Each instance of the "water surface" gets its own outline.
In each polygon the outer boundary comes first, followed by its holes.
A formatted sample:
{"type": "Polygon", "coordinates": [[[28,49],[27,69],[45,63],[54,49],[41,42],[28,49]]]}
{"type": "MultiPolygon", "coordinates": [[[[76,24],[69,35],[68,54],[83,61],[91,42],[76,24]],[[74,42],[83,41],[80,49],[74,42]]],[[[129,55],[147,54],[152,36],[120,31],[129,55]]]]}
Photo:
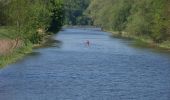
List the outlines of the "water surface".
{"type": "Polygon", "coordinates": [[[156,52],[152,49],[140,48],[132,47],[133,41],[124,40],[110,37],[109,33],[103,32],[97,29],[82,29],[75,28],[73,29],[65,29],[57,35],[53,37],[54,41],[46,47],[37,49],[35,49],[33,53],[27,56],[23,59],[5,68],[0,70],[0,100],[170,100],[170,54],[165,52],[156,52]],[[88,39],[90,42],[90,46],[85,45],[85,43],[88,39]]]}

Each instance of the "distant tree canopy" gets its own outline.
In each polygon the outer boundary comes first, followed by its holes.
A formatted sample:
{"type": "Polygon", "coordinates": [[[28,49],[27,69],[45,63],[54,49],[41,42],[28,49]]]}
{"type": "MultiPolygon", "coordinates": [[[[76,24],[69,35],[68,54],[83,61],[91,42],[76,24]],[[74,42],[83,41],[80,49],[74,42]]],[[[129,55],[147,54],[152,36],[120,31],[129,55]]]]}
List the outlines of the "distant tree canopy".
{"type": "Polygon", "coordinates": [[[10,30],[13,30],[10,35],[14,38],[21,38],[24,40],[28,40],[32,42],[33,43],[37,43],[40,41],[41,41],[42,34],[39,34],[43,32],[46,33],[47,31],[54,32],[58,31],[62,25],[64,19],[64,15],[63,2],[62,0],[0,0],[0,27],[2,27],[2,26],[10,30]]]}
{"type": "Polygon", "coordinates": [[[107,30],[119,31],[121,33],[122,31],[126,31],[130,34],[140,36],[140,35],[144,35],[148,36],[154,40],[152,41],[159,42],[170,40],[170,0],[91,0],[90,6],[88,8],[86,12],[87,12],[89,16],[93,19],[95,25],[98,25],[102,27],[107,30]]]}
{"type": "Polygon", "coordinates": [[[11,30],[13,30],[10,35],[14,38],[19,37],[24,39],[29,40],[33,43],[38,43],[41,39],[42,35],[39,34],[40,30],[53,32],[57,32],[61,27],[63,23],[67,25],[91,25],[91,24],[99,26],[107,30],[117,31],[120,33],[125,32],[131,35],[138,36],[146,36],[152,39],[156,42],[162,42],[170,39],[170,0],[0,0],[0,27],[6,27],[11,30]]]}
{"type": "Polygon", "coordinates": [[[87,25],[91,24],[91,21],[89,17],[84,14],[84,13],[90,2],[90,0],[64,0],[65,12],[65,24],[68,25],[87,25]]]}

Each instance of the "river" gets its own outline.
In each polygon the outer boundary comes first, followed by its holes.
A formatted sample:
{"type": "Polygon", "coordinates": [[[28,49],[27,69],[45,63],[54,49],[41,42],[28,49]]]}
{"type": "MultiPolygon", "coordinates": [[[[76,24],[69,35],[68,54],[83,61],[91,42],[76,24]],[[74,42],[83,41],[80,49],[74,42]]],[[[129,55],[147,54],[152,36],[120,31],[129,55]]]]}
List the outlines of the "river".
{"type": "Polygon", "coordinates": [[[35,49],[32,53],[28,55],[24,58],[0,70],[0,100],[170,100],[170,53],[147,48],[141,48],[133,46],[133,41],[116,38],[111,37],[109,33],[100,31],[99,29],[87,28],[69,28],[61,30],[57,35],[53,36],[53,42],[46,46],[42,48],[35,49]],[[90,41],[90,45],[88,46],[84,43],[88,40],[90,41]]]}

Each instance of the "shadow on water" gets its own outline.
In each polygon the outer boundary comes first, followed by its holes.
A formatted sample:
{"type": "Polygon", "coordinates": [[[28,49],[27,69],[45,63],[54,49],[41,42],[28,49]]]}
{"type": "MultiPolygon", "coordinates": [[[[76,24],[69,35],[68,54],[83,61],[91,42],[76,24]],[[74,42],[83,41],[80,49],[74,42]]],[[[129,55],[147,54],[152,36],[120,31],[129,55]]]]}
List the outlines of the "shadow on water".
{"type": "Polygon", "coordinates": [[[28,55],[30,56],[37,56],[41,54],[40,52],[33,52],[28,55]]]}
{"type": "Polygon", "coordinates": [[[50,39],[42,46],[45,47],[55,47],[60,48],[62,44],[62,42],[58,40],[50,39]]]}
{"type": "Polygon", "coordinates": [[[169,54],[170,56],[169,52],[170,54],[170,49],[164,48],[159,47],[153,44],[149,44],[144,42],[142,42],[138,40],[132,40],[132,43],[129,45],[135,48],[144,49],[148,49],[152,51],[153,52],[164,54],[167,54],[165,55],[169,54]]]}
{"type": "Polygon", "coordinates": [[[139,50],[149,51],[155,53],[162,54],[163,55],[170,56],[170,49],[162,48],[159,47],[154,45],[139,41],[140,40],[135,40],[133,39],[120,36],[116,36],[110,35],[110,38],[115,39],[117,39],[129,46],[139,50]]]}
{"type": "Polygon", "coordinates": [[[39,48],[43,48],[52,47],[60,48],[62,44],[62,42],[58,40],[56,40],[52,37],[48,38],[50,39],[47,39],[45,43],[44,43],[40,46],[39,47],[35,47],[35,49],[39,48]]]}

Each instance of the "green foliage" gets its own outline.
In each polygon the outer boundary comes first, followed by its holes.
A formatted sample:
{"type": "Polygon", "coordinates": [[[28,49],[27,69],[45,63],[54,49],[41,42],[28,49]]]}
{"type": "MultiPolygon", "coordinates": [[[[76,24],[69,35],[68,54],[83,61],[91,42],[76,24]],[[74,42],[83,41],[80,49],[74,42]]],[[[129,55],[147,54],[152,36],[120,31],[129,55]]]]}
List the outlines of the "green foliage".
{"type": "Polygon", "coordinates": [[[8,26],[8,29],[14,31],[9,34],[14,38],[18,38],[24,40],[28,40],[35,44],[41,42],[43,37],[46,35],[47,31],[54,32],[58,31],[62,25],[63,21],[64,10],[63,9],[63,1],[61,0],[1,0],[0,3],[0,8],[2,8],[0,11],[0,25],[7,28],[8,26]]]}
{"type": "Polygon", "coordinates": [[[87,12],[90,17],[94,20],[94,24],[102,27],[107,30],[115,31],[119,31],[120,34],[123,30],[124,31],[128,32],[129,35],[140,36],[147,36],[155,42],[159,43],[165,41],[170,40],[170,13],[168,9],[170,9],[170,1],[168,0],[104,0],[92,0],[86,12],[87,12]]]}
{"type": "Polygon", "coordinates": [[[42,42],[44,38],[48,33],[57,32],[61,27],[63,23],[64,18],[63,1],[61,0],[0,0],[0,39],[5,39],[18,40],[23,42],[21,47],[13,49],[12,52],[8,52],[7,54],[1,55],[0,56],[0,67],[13,62],[19,59],[27,53],[31,52],[33,45],[34,44],[38,44],[42,42]]]}
{"type": "Polygon", "coordinates": [[[87,16],[84,14],[84,12],[88,6],[90,2],[90,0],[64,0],[65,16],[65,24],[68,25],[90,25],[91,23],[91,19],[87,16]]]}
{"type": "Polygon", "coordinates": [[[55,33],[55,32],[59,31],[59,30],[63,24],[64,22],[64,16],[65,12],[64,14],[64,8],[63,1],[61,0],[51,0],[50,3],[50,7],[49,5],[51,13],[51,18],[50,16],[51,19],[50,26],[48,30],[55,33]]]}

